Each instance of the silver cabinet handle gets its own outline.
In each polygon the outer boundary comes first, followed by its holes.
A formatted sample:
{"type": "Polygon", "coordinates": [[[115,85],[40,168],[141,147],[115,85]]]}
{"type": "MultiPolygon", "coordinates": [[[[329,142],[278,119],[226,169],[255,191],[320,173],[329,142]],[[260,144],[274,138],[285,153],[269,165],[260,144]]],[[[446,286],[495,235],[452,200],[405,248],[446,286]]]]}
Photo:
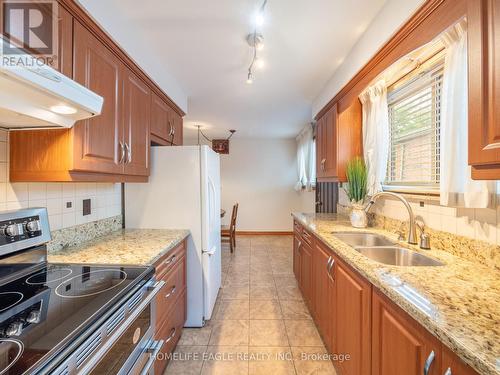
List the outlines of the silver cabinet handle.
{"type": "Polygon", "coordinates": [[[324,172],[325,169],[324,164],[325,166],[326,158],[325,158],[321,160],[321,168],[324,172]]]}
{"type": "Polygon", "coordinates": [[[299,239],[297,249],[299,253],[300,251],[300,249],[302,245],[302,240],[301,242],[299,239]]]}
{"type": "Polygon", "coordinates": [[[171,333],[169,337],[165,340],[165,343],[167,343],[172,340],[175,336],[176,332],[176,328],[174,326],[171,331],[171,333]]]}
{"type": "Polygon", "coordinates": [[[167,265],[175,262],[176,258],[176,255],[173,255],[173,256],[163,262],[163,264],[167,265]]]}
{"type": "Polygon", "coordinates": [[[330,263],[332,259],[332,257],[331,255],[328,259],[326,266],[327,274],[329,271],[330,267],[330,263]]]}
{"type": "Polygon", "coordinates": [[[132,161],[132,151],[130,145],[127,143],[125,143],[127,150],[127,163],[131,163],[132,161]]]}
{"type": "Polygon", "coordinates": [[[445,375],[452,375],[452,371],[450,367],[448,367],[444,374],[445,375]]]}
{"type": "Polygon", "coordinates": [[[331,273],[331,271],[335,263],[335,260],[332,256],[332,258],[328,272],[331,273]]]}
{"type": "Polygon", "coordinates": [[[175,131],[170,121],[168,121],[169,129],[170,127],[169,134],[167,134],[171,137],[173,137],[175,133],[175,131]]]}
{"type": "Polygon", "coordinates": [[[123,142],[121,141],[119,142],[121,155],[120,154],[119,164],[122,164],[124,162],[125,154],[125,147],[123,142]]]}
{"type": "Polygon", "coordinates": [[[424,365],[424,369],[423,373],[424,375],[428,375],[429,373],[430,368],[435,358],[435,354],[434,351],[431,351],[431,352],[427,358],[424,365]]]}
{"type": "Polygon", "coordinates": [[[165,295],[165,298],[168,298],[174,294],[176,290],[176,286],[174,285],[171,289],[171,291],[165,295]]]}
{"type": "Polygon", "coordinates": [[[161,341],[156,341],[152,343],[152,345],[148,348],[147,352],[149,353],[149,357],[148,361],[140,373],[140,375],[147,375],[150,371],[158,355],[164,344],[164,340],[159,340],[161,341]]]}

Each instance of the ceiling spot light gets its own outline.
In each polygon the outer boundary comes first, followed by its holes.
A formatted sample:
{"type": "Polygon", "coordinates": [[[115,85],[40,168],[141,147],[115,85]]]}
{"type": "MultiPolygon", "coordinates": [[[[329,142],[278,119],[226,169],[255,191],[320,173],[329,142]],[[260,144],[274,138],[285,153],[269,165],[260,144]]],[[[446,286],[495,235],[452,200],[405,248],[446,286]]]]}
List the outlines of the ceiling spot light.
{"type": "Polygon", "coordinates": [[[246,83],[248,84],[252,84],[253,82],[253,75],[251,71],[249,71],[247,77],[246,83]]]}
{"type": "Polygon", "coordinates": [[[260,69],[263,69],[265,67],[265,63],[263,59],[259,58],[257,58],[255,62],[255,66],[260,69]]]}
{"type": "Polygon", "coordinates": [[[257,14],[255,18],[255,22],[258,27],[259,27],[263,26],[264,22],[264,16],[261,12],[257,13],[257,14]]]}
{"type": "Polygon", "coordinates": [[[50,107],[50,110],[55,113],[64,115],[68,115],[77,113],[77,109],[73,107],[65,105],[56,105],[50,107]]]}

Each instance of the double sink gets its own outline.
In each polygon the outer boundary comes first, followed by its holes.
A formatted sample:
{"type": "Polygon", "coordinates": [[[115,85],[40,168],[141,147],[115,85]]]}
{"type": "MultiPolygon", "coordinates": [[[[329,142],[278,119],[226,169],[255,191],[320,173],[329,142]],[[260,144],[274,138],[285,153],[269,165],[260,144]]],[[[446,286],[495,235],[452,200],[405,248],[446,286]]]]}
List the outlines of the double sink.
{"type": "Polygon", "coordinates": [[[366,232],[334,232],[333,235],[340,240],[351,246],[357,251],[368,258],[380,263],[396,266],[443,266],[443,263],[419,253],[399,246],[397,243],[390,240],[383,236],[377,234],[366,232]]]}

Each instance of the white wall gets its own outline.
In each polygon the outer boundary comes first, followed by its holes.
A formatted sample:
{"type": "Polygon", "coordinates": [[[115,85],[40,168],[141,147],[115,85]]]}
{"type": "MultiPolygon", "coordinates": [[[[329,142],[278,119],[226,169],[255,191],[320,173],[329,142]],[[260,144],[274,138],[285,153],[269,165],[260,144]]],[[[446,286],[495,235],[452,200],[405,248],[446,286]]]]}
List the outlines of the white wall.
{"type": "Polygon", "coordinates": [[[325,106],[374,55],[411,16],[424,2],[424,0],[388,0],[346,57],[342,63],[314,101],[312,107],[313,117],[325,106]]]}
{"type": "MultiPolygon", "coordinates": [[[[292,231],[291,211],[312,211],[314,206],[314,193],[296,193],[294,186],[297,180],[296,155],[296,139],[253,139],[249,138],[241,139],[236,137],[230,141],[230,155],[221,155],[222,207],[227,213],[223,221],[227,224],[231,214],[232,206],[235,202],[239,203],[237,230],[244,231],[292,231]]],[[[196,140],[187,139],[184,144],[196,144],[196,140]]]]}
{"type": "Polygon", "coordinates": [[[8,154],[8,132],[0,129],[0,210],[11,210],[32,207],[47,207],[48,211],[51,230],[56,230],[111,217],[121,214],[121,185],[110,183],[10,183],[8,177],[8,154]],[[83,199],[91,199],[91,215],[83,216],[83,199]],[[71,207],[67,207],[67,203],[71,203],[71,207]]]}

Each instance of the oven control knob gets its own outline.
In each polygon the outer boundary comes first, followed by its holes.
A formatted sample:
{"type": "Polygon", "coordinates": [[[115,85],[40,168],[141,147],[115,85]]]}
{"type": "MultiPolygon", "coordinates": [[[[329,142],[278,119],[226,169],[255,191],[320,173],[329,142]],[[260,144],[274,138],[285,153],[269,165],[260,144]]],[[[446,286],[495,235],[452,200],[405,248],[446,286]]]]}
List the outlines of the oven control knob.
{"type": "Polygon", "coordinates": [[[22,332],[23,327],[23,323],[21,322],[15,322],[17,321],[10,323],[8,327],[6,328],[5,332],[6,336],[10,337],[11,336],[20,336],[22,332]]]}
{"type": "Polygon", "coordinates": [[[4,230],[5,235],[13,237],[14,236],[24,235],[23,225],[21,224],[10,224],[12,225],[8,225],[4,230]]]}
{"type": "Polygon", "coordinates": [[[32,310],[28,315],[26,318],[26,322],[34,324],[35,323],[39,323],[41,319],[41,312],[38,310],[32,310]]]}
{"type": "Polygon", "coordinates": [[[40,221],[36,220],[32,221],[30,221],[26,223],[25,227],[27,232],[31,233],[36,232],[41,230],[41,228],[40,221]]]}

